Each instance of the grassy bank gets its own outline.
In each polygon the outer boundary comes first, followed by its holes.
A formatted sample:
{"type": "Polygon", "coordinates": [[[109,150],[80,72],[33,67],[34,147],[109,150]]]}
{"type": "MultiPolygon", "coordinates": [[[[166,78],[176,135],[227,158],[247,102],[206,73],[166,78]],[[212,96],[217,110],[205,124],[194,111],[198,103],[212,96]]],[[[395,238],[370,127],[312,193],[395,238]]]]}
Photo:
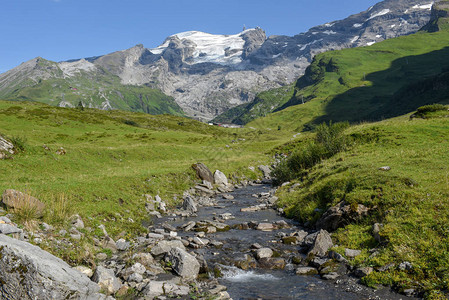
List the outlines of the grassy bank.
{"type": "Polygon", "coordinates": [[[21,151],[8,159],[0,161],[0,191],[15,189],[31,194],[46,203],[52,212],[43,220],[62,227],[67,226],[67,217],[76,213],[81,215],[87,226],[96,230],[99,224],[104,224],[109,234],[114,238],[124,233],[131,236],[144,230],[140,221],[147,219],[144,194],[159,195],[170,205],[178,204],[183,191],[193,185],[196,179],[190,165],[199,161],[203,162],[213,170],[220,169],[233,180],[233,175],[254,177],[259,176],[247,168],[268,162],[270,158],[266,153],[273,147],[288,141],[276,132],[246,129],[228,129],[209,125],[185,118],[166,115],[159,116],[121,111],[104,111],[93,109],[69,109],[53,107],[37,103],[0,101],[0,122],[1,134],[13,140],[21,151]],[[65,156],[55,153],[62,147],[66,151],[65,156]]]}
{"type": "MultiPolygon", "coordinates": [[[[448,122],[448,114],[447,108],[436,112],[430,111],[425,113],[425,119],[406,116],[371,124],[363,124],[346,129],[345,134],[348,140],[348,149],[317,162],[313,167],[303,169],[291,184],[280,189],[280,206],[284,207],[288,215],[312,226],[328,208],[344,201],[355,209],[361,204],[369,208],[368,216],[356,222],[352,222],[337,230],[333,235],[335,244],[340,245],[335,249],[344,255],[344,248],[358,249],[363,250],[362,255],[351,262],[353,265],[374,267],[376,271],[362,280],[371,287],[381,284],[390,285],[400,290],[414,288],[426,292],[428,297],[435,296],[448,289],[449,253],[448,225],[449,221],[449,168],[447,161],[449,157],[448,122]],[[380,231],[381,243],[376,242],[372,233],[373,223],[382,223],[384,228],[380,231]],[[410,262],[413,267],[409,270],[399,270],[398,265],[402,262],[410,262]],[[378,270],[392,263],[391,269],[382,272],[378,270]],[[385,166],[391,167],[390,172],[378,169],[385,166]],[[302,184],[295,189],[289,189],[296,182],[302,184]]],[[[285,149],[278,149],[278,153],[305,147],[314,137],[304,136],[301,141],[290,145],[285,149]]]]}

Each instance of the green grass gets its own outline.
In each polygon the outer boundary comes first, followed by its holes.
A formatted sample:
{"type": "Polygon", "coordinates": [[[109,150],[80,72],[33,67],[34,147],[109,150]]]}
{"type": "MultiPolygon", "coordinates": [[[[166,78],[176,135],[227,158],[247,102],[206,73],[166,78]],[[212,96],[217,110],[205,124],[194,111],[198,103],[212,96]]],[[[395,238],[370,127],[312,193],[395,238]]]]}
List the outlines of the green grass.
{"type": "MultiPolygon", "coordinates": [[[[369,216],[362,220],[339,229],[333,236],[335,242],[341,251],[345,248],[362,249],[364,254],[352,263],[359,266],[371,266],[376,269],[393,262],[397,266],[385,272],[375,272],[364,279],[365,283],[374,286],[380,284],[391,285],[399,290],[413,288],[424,291],[429,295],[447,290],[449,281],[449,186],[449,166],[447,162],[449,155],[449,141],[447,137],[449,126],[449,113],[446,106],[445,117],[422,119],[405,116],[372,124],[364,124],[348,128],[345,133],[352,141],[350,148],[322,161],[313,167],[303,170],[302,176],[291,183],[301,182],[301,187],[289,192],[290,185],[282,188],[278,193],[281,205],[289,216],[313,225],[328,208],[342,201],[354,206],[362,204],[370,208],[369,216]],[[378,244],[371,234],[371,225],[377,222],[385,224],[381,232],[384,243],[378,244]],[[396,268],[404,260],[413,263],[413,269],[409,271],[401,271],[396,268]],[[377,247],[378,255],[370,256],[369,250],[377,247]],[[391,166],[391,171],[386,172],[378,169],[384,166],[391,166]]],[[[300,140],[309,140],[309,136],[305,135],[300,140]]],[[[298,141],[298,148],[305,143],[298,141]]],[[[281,147],[277,152],[284,152],[281,147]]]]}
{"type": "Polygon", "coordinates": [[[384,41],[369,47],[354,48],[327,52],[316,56],[304,75],[296,82],[295,95],[276,112],[247,124],[252,127],[275,128],[280,125],[284,128],[296,131],[307,130],[323,122],[334,121],[349,121],[355,123],[362,121],[374,121],[402,115],[414,111],[417,107],[428,104],[437,103],[448,104],[449,78],[449,48],[445,42],[449,37],[449,29],[432,33],[422,31],[415,34],[384,41]]]}
{"type": "MultiPolygon", "coordinates": [[[[140,222],[150,219],[145,212],[145,194],[159,195],[170,205],[178,204],[184,190],[192,186],[196,180],[191,164],[201,161],[213,170],[220,169],[232,179],[234,174],[239,178],[255,178],[259,176],[247,168],[268,162],[270,149],[289,140],[276,132],[246,129],[228,129],[209,125],[189,119],[170,115],[154,116],[143,113],[135,113],[123,111],[105,111],[87,108],[83,110],[53,107],[34,102],[0,101],[0,122],[1,134],[11,139],[21,150],[10,159],[0,160],[0,190],[15,189],[34,195],[49,206],[49,211],[43,220],[59,226],[66,226],[63,220],[67,215],[77,213],[81,215],[86,225],[96,230],[98,224],[104,224],[109,234],[115,238],[123,231],[127,234],[134,235],[144,230],[140,222]],[[62,146],[66,151],[66,155],[57,155],[56,151],[62,146]]],[[[73,257],[66,252],[59,255],[73,261],[73,257]]]]}
{"type": "Polygon", "coordinates": [[[280,107],[290,100],[293,95],[294,91],[293,85],[289,85],[281,88],[274,89],[260,93],[256,97],[252,102],[240,105],[235,107],[216,117],[213,121],[220,123],[231,123],[243,125],[248,123],[256,118],[263,117],[270,113],[276,111],[280,107]]]}

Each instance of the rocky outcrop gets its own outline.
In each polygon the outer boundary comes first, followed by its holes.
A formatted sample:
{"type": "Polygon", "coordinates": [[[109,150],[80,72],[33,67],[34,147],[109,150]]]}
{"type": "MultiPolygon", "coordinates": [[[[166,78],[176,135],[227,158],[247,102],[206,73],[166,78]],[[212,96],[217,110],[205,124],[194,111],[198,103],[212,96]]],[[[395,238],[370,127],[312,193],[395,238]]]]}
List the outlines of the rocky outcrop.
{"type": "Polygon", "coordinates": [[[333,231],[348,224],[361,220],[364,217],[368,215],[369,209],[363,205],[359,204],[352,205],[348,204],[343,201],[336,205],[328,209],[317,222],[316,225],[317,229],[324,229],[329,231],[333,231]]]}
{"type": "Polygon", "coordinates": [[[198,177],[199,178],[203,180],[205,180],[211,183],[214,183],[214,177],[212,173],[208,167],[202,163],[197,163],[192,165],[192,168],[195,170],[198,177]]]}
{"type": "Polygon", "coordinates": [[[86,276],[80,272],[70,267],[67,263],[36,246],[0,234],[0,275],[0,298],[5,299],[104,299],[104,295],[98,293],[100,289],[98,285],[93,282],[86,276]]]}
{"type": "Polygon", "coordinates": [[[23,209],[34,210],[34,212],[37,217],[40,217],[44,214],[45,204],[41,202],[41,201],[34,197],[16,190],[10,189],[6,189],[2,196],[2,202],[9,208],[18,210],[23,209]]]}
{"type": "Polygon", "coordinates": [[[0,159],[6,158],[8,156],[6,155],[14,154],[14,145],[10,142],[1,136],[0,137],[0,159]]]}

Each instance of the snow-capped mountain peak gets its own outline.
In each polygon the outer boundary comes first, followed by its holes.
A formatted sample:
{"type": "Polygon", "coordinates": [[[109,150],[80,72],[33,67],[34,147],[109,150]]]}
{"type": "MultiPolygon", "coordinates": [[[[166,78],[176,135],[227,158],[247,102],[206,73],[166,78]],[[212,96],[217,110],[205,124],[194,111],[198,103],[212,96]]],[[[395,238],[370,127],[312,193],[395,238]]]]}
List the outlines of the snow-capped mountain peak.
{"type": "Polygon", "coordinates": [[[168,48],[173,47],[173,40],[179,40],[183,47],[187,47],[191,49],[189,56],[185,58],[185,62],[189,64],[210,63],[214,63],[224,65],[234,65],[242,62],[244,57],[245,48],[248,40],[246,37],[250,34],[261,29],[248,29],[237,34],[231,35],[218,35],[197,31],[189,31],[175,34],[166,39],[163,44],[156,48],[150,49],[151,53],[158,55],[163,54],[168,48]]]}

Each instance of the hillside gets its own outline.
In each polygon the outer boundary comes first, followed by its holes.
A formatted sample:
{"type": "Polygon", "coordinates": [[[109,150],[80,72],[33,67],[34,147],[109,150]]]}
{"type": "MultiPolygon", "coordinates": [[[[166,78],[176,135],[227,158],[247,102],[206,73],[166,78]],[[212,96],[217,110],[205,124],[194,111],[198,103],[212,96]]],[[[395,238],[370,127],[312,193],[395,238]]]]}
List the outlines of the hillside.
{"type": "MultiPolygon", "coordinates": [[[[0,160],[0,190],[15,189],[26,192],[41,199],[55,213],[44,217],[45,222],[64,228],[67,217],[75,213],[81,215],[89,227],[97,228],[100,223],[105,225],[110,235],[115,237],[124,230],[131,236],[144,230],[141,222],[149,218],[144,208],[146,200],[143,194],[158,195],[170,205],[178,204],[182,192],[195,184],[196,179],[190,165],[200,161],[212,168],[219,169],[229,176],[233,174],[239,178],[246,176],[255,178],[260,175],[249,170],[248,166],[257,166],[268,161],[267,150],[288,141],[288,137],[279,137],[276,132],[242,129],[227,129],[184,118],[169,115],[159,116],[114,110],[108,111],[85,108],[85,110],[54,107],[34,102],[0,101],[0,135],[12,140],[20,151],[9,159],[0,160]],[[56,154],[62,146],[65,155],[56,154]],[[178,201],[173,200],[176,194],[178,201]]],[[[50,249],[66,259],[79,259],[78,255],[70,250],[50,249]]]]}
{"type": "Polygon", "coordinates": [[[108,110],[113,109],[118,109],[149,113],[150,114],[163,114],[184,115],[183,111],[176,103],[173,98],[165,95],[161,91],[144,86],[125,85],[120,82],[120,78],[101,68],[95,66],[84,60],[72,63],[57,63],[41,58],[37,58],[22,64],[16,68],[0,75],[0,99],[36,101],[59,107],[75,107],[81,104],[86,107],[108,110]]]}
{"type": "Polygon", "coordinates": [[[278,149],[277,153],[293,153],[288,160],[293,163],[288,171],[281,166],[275,171],[277,175],[287,174],[290,178],[289,183],[280,188],[277,194],[280,198],[279,206],[283,207],[288,215],[313,228],[324,228],[334,232],[333,237],[337,246],[334,250],[345,256],[345,248],[362,250],[361,255],[349,260],[351,265],[358,268],[370,267],[373,272],[361,280],[372,287],[384,285],[394,286],[400,292],[411,288],[416,295],[424,296],[428,299],[444,299],[442,291],[447,291],[448,249],[447,225],[449,216],[448,204],[449,194],[448,167],[447,162],[449,145],[447,135],[449,111],[447,106],[433,112],[431,108],[422,108],[420,118],[410,119],[409,115],[374,123],[354,126],[344,130],[346,145],[337,153],[304,168],[299,168],[300,161],[305,163],[316,149],[308,145],[313,138],[308,134],[298,140],[278,149]],[[350,207],[349,212],[339,214],[335,208],[342,203],[350,207]],[[373,233],[374,223],[380,224],[380,231],[377,236],[373,233]],[[399,265],[407,261],[413,267],[405,269],[399,265]]]}
{"type": "MultiPolygon", "coordinates": [[[[379,120],[408,113],[420,106],[432,103],[448,103],[447,91],[448,87],[449,49],[445,42],[449,36],[449,32],[443,25],[440,31],[436,32],[423,31],[409,36],[392,39],[371,46],[327,52],[316,56],[304,75],[296,82],[294,96],[286,102],[283,95],[279,98],[278,112],[256,121],[263,126],[274,128],[283,123],[288,123],[292,129],[299,130],[312,127],[324,121],[346,121],[354,122],[379,120]]],[[[439,20],[444,23],[446,19],[439,20]]]]}

